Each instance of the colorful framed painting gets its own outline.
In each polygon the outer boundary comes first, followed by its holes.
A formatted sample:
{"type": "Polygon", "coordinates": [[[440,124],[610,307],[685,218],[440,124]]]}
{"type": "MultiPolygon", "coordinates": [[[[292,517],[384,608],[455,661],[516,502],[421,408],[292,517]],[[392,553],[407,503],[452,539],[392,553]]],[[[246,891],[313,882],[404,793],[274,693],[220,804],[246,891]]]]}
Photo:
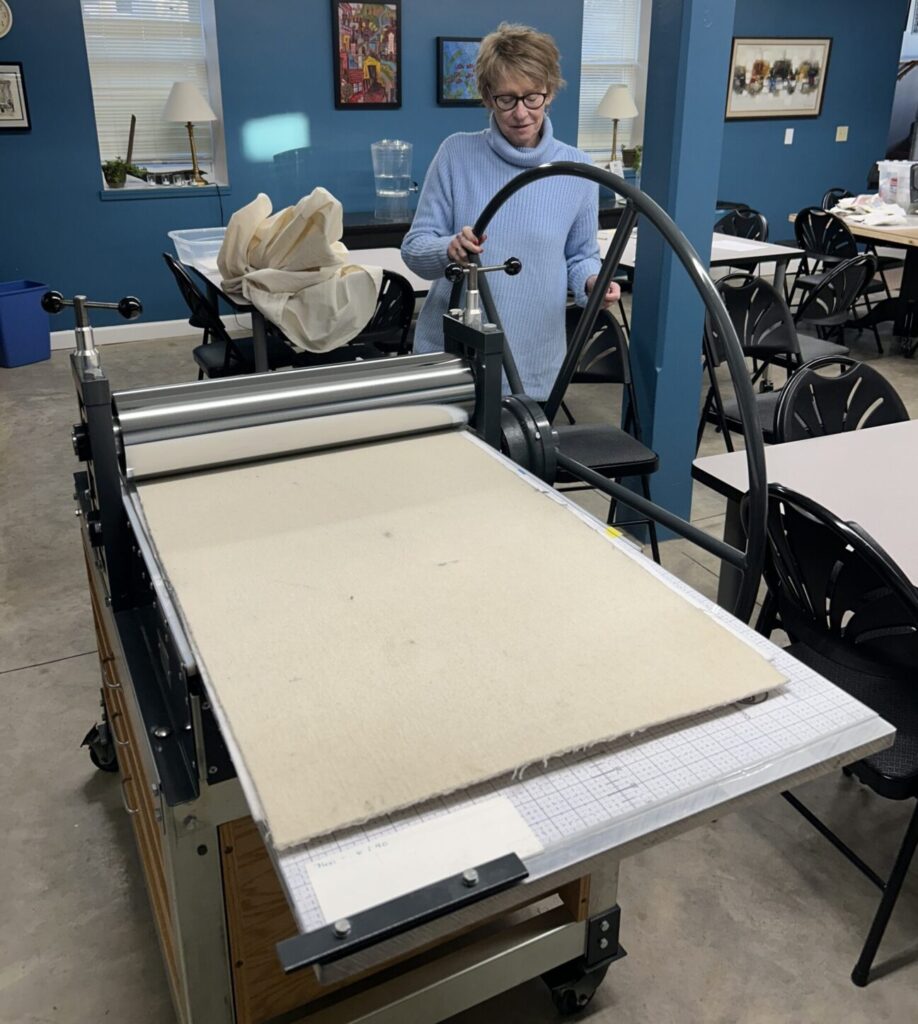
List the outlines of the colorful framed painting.
{"type": "Polygon", "coordinates": [[[482,106],[482,101],[477,85],[475,66],[482,37],[437,37],[436,43],[437,53],[437,104],[444,106],[482,106]]]}
{"type": "Polygon", "coordinates": [[[727,120],[752,119],[815,118],[821,115],[832,38],[758,38],[734,37],[729,75],[725,116],[727,120]]]}
{"type": "Polygon", "coordinates": [[[16,62],[0,63],[0,131],[28,131],[31,127],[21,62],[16,62]]]}
{"type": "Polygon", "coordinates": [[[332,22],[335,69],[335,105],[337,109],[394,109],[401,106],[401,0],[391,0],[381,3],[357,3],[332,0],[332,22]]]}

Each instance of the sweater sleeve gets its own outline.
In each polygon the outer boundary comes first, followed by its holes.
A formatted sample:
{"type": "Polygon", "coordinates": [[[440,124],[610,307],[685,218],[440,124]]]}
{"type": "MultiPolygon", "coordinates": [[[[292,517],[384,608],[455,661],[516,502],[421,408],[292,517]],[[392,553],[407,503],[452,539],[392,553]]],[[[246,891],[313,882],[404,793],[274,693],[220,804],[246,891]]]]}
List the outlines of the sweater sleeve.
{"type": "Polygon", "coordinates": [[[411,228],[402,242],[401,253],[406,265],[423,279],[432,280],[442,277],[448,262],[447,251],[455,232],[449,146],[450,140],[446,139],[441,145],[427,172],[411,228]]]}
{"type": "Polygon", "coordinates": [[[568,285],[578,305],[585,305],[587,299],[585,285],[587,278],[598,273],[601,265],[597,236],[598,226],[598,186],[590,185],[585,199],[568,235],[565,246],[565,254],[568,276],[568,285]]]}

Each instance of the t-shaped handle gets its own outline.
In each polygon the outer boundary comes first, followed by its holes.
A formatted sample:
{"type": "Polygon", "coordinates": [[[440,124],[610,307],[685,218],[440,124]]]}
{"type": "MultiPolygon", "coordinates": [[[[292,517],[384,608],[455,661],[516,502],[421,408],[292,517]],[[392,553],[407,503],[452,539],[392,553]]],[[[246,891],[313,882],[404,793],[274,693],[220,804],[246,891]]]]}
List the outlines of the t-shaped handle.
{"type": "Polygon", "coordinates": [[[510,257],[503,264],[486,267],[480,266],[475,262],[462,263],[452,262],[448,264],[445,270],[445,275],[447,279],[455,283],[460,281],[467,276],[467,282],[465,306],[463,312],[463,323],[470,326],[480,327],[482,322],[478,286],[478,274],[496,271],[502,271],[511,276],[518,274],[522,269],[521,261],[515,257],[510,257]]]}

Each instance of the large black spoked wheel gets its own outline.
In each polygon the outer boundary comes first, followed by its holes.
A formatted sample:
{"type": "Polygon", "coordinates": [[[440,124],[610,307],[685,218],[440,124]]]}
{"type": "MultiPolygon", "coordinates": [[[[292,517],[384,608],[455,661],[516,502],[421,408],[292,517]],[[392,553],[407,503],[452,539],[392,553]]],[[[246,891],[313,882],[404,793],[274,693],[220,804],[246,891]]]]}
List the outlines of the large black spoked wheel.
{"type": "Polygon", "coordinates": [[[541,976],[548,987],[556,1010],[563,1016],[571,1016],[584,1010],[591,1001],[608,970],[608,964],[590,970],[584,967],[580,959],[561,965],[541,976]]]}

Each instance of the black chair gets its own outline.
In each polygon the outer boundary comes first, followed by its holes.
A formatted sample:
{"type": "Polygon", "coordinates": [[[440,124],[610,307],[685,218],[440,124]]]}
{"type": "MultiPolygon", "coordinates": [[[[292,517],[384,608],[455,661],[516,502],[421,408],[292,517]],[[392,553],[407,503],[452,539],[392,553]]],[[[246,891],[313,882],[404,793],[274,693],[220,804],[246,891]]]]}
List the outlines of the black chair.
{"type": "Polygon", "coordinates": [[[386,355],[404,355],[411,353],[411,342],[409,337],[415,306],[415,294],[409,281],[401,275],[385,269],[376,307],[370,320],[357,337],[354,342],[370,344],[386,355]]]}
{"type": "Polygon", "coordinates": [[[836,206],[840,199],[853,198],[853,193],[842,187],[830,187],[824,194],[821,201],[821,209],[829,211],[836,206]]]}
{"type": "Polygon", "coordinates": [[[780,443],[905,421],[909,419],[908,411],[894,387],[870,365],[849,358],[830,357],[811,362],[798,371],[782,390],[775,418],[775,441],[780,443]],[[825,375],[827,369],[839,369],[838,375],[825,375]]]}
{"type": "MultiPolygon", "coordinates": [[[[893,745],[844,769],[878,795],[893,800],[916,799],[918,787],[918,592],[880,545],[855,523],[845,523],[814,501],[774,483],[769,487],[768,548],[765,575],[768,591],[756,628],[766,635],[781,627],[791,639],[788,652],[873,710],[897,729],[893,745]]],[[[851,977],[857,986],[867,985],[872,965],[918,843],[918,805],[911,817],[890,874],[884,880],[796,797],[786,792],[783,797],[880,889],[883,895],[851,977]]]]}
{"type": "MultiPolygon", "coordinates": [[[[816,338],[800,338],[783,296],[768,282],[749,273],[736,273],[720,279],[716,284],[741,343],[744,354],[754,362],[753,384],[759,379],[768,365],[778,365],[790,376],[815,355],[847,355],[847,348],[816,338]],[[804,342],[807,346],[807,354],[802,353],[804,342]]],[[[716,371],[725,359],[722,343],[710,319],[706,318],[703,346],[705,367],[709,383],[699,422],[695,448],[699,448],[706,423],[714,423],[723,434],[727,450],[733,451],[731,433],[744,433],[744,427],[739,416],[738,402],[721,398],[716,371]]],[[[781,391],[763,387],[756,395],[756,404],[763,438],[768,444],[775,441],[775,416],[781,391]]]]}
{"type": "MultiPolygon", "coordinates": [[[[176,282],[190,312],[189,323],[203,331],[202,343],[194,348],[193,357],[199,368],[198,379],[205,377],[222,377],[255,372],[254,343],[252,337],[232,339],[224,325],[217,309],[200,289],[183,265],[171,254],[164,252],[163,257],[176,282]]],[[[273,369],[292,366],[297,353],[273,332],[267,335],[267,354],[269,367],[273,369]]]]}
{"type": "MultiPolygon", "coordinates": [[[[794,323],[808,325],[816,330],[817,337],[827,340],[830,335],[836,333],[843,343],[845,329],[851,322],[851,315],[859,298],[863,297],[867,303],[867,310],[871,308],[867,293],[880,283],[872,281],[877,265],[876,257],[870,253],[863,253],[837,263],[831,269],[820,275],[807,275],[806,292],[794,314],[794,323]]],[[[883,348],[876,326],[871,325],[878,351],[882,354],[883,348]]]]}
{"type": "MultiPolygon", "coordinates": [[[[658,455],[643,443],[635,388],[632,379],[627,341],[621,326],[608,310],[601,310],[592,335],[585,346],[572,381],[578,384],[601,383],[622,385],[624,425],[553,425],[557,432],[560,451],[609,479],[617,480],[627,477],[639,477],[642,494],[649,500],[651,496],[648,477],[657,470],[659,463],[658,455]]],[[[616,526],[647,524],[654,561],[660,562],[656,524],[650,519],[614,522],[616,526]]],[[[561,490],[583,490],[589,488],[561,469],[555,481],[561,490]]],[[[567,337],[570,341],[583,313],[580,307],[568,307],[566,318],[567,337]]],[[[611,498],[607,520],[611,524],[615,521],[616,500],[611,498]]]]}
{"type": "Polygon", "coordinates": [[[714,231],[732,236],[767,242],[768,238],[768,224],[764,215],[748,207],[742,207],[731,210],[718,220],[714,227],[714,231]]]}

